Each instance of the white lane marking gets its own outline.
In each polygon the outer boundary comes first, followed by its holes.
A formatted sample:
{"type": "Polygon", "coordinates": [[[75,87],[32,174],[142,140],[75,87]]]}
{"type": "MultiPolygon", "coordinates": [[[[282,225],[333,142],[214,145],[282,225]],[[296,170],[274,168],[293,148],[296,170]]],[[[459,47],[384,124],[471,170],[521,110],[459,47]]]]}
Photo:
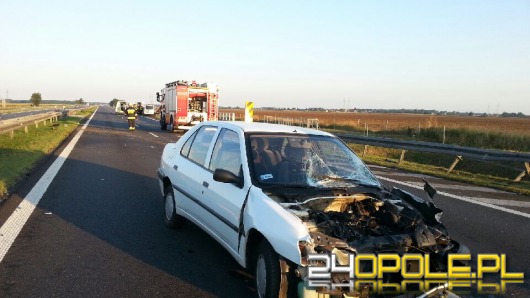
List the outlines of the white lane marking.
{"type": "MultiPolygon", "coordinates": [[[[530,208],[530,202],[517,200],[516,199],[512,200],[505,200],[488,198],[480,197],[472,196],[474,197],[467,197],[467,198],[495,205],[510,206],[528,208],[530,208]]],[[[487,188],[474,187],[469,187],[458,185],[454,185],[454,187],[447,187],[448,185],[429,183],[437,189],[447,188],[445,189],[469,190],[473,190],[476,188],[479,192],[487,188]]],[[[410,181],[401,181],[404,183],[415,185],[423,189],[424,183],[420,182],[410,181]]],[[[501,192],[509,195],[510,193],[505,192],[501,192]]],[[[495,189],[491,191],[496,191],[495,189]]],[[[497,191],[500,192],[502,191],[497,191]]]]}
{"type": "Polygon", "coordinates": [[[151,132],[149,132],[151,135],[157,138],[160,137],[151,132]]]}
{"type": "MultiPolygon", "coordinates": [[[[530,219],[530,214],[498,206],[494,205],[484,202],[478,201],[468,197],[459,196],[444,192],[438,192],[438,194],[455,199],[461,200],[467,202],[502,211],[516,215],[522,216],[530,219]]],[[[403,185],[417,189],[423,190],[423,187],[408,183],[384,177],[378,176],[379,179],[394,183],[403,185]]]]}
{"type": "MultiPolygon", "coordinates": [[[[514,194],[507,192],[495,189],[492,189],[484,187],[477,186],[455,185],[448,185],[444,184],[430,183],[433,187],[441,189],[450,189],[461,190],[465,191],[466,190],[480,192],[491,193],[495,193],[507,195],[514,195],[514,194]]],[[[408,183],[414,184],[423,187],[424,183],[420,182],[406,181],[408,183]]],[[[393,174],[390,175],[394,176],[393,174]]]]}
{"type": "Polygon", "coordinates": [[[97,108],[90,118],[65,148],[27,195],[17,208],[0,229],[0,264],[28,219],[60,169],[66,160],[81,136],[97,111],[97,108]]]}
{"type": "Polygon", "coordinates": [[[473,197],[471,198],[479,201],[496,205],[509,206],[517,207],[530,208],[530,202],[525,201],[511,200],[506,200],[494,199],[478,197],[473,197]]]}

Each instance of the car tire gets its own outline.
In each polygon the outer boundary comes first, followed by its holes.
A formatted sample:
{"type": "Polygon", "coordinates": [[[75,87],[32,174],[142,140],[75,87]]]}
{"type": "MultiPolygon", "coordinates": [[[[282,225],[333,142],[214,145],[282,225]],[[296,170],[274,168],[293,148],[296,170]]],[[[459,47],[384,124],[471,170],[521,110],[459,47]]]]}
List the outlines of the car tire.
{"type": "Polygon", "coordinates": [[[164,211],[165,216],[164,217],[165,225],[169,228],[175,229],[181,227],[185,222],[185,218],[181,216],[176,213],[176,209],[174,195],[172,187],[168,186],[165,190],[164,201],[164,211]]]}
{"type": "Polygon", "coordinates": [[[169,132],[173,133],[175,130],[174,121],[172,116],[170,119],[170,123],[167,125],[169,132]]]}
{"type": "Polygon", "coordinates": [[[274,298],[279,296],[281,277],[281,273],[279,255],[274,250],[268,241],[263,240],[258,247],[254,262],[255,284],[258,297],[263,298],[274,298]]]}
{"type": "Polygon", "coordinates": [[[165,122],[165,115],[161,114],[160,122],[161,130],[165,131],[167,128],[167,124],[165,122]]]}

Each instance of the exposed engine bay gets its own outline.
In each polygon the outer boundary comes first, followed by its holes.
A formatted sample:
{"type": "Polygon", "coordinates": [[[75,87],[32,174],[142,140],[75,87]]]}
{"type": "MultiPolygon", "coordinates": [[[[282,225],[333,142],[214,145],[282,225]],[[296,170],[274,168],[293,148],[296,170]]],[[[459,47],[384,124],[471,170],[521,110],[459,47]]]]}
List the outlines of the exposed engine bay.
{"type": "Polygon", "coordinates": [[[325,199],[319,202],[310,202],[306,203],[308,216],[306,223],[311,234],[318,235],[313,239],[318,239],[319,233],[344,241],[358,252],[397,252],[404,253],[414,249],[422,250],[429,249],[436,251],[443,251],[451,248],[449,238],[440,230],[426,225],[418,212],[406,206],[400,206],[400,202],[384,201],[368,196],[361,195],[352,197],[331,200],[325,199]]]}
{"type": "Polygon", "coordinates": [[[390,192],[383,191],[379,192],[324,196],[308,198],[301,202],[281,203],[286,209],[301,219],[306,226],[313,241],[308,247],[310,253],[336,252],[340,251],[354,253],[425,253],[430,254],[434,270],[446,270],[446,265],[443,257],[449,252],[457,252],[461,246],[450,238],[445,227],[440,221],[441,211],[429,199],[425,200],[398,189],[394,189],[390,192]]]}

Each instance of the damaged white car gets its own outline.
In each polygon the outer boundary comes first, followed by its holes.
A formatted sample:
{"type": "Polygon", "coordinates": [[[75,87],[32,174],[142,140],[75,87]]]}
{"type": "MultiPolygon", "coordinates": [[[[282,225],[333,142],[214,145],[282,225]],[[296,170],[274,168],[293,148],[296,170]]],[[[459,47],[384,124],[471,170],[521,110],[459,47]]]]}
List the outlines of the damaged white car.
{"type": "MultiPolygon", "coordinates": [[[[367,294],[345,289],[343,294],[325,287],[317,288],[308,287],[308,255],[316,253],[337,255],[337,260],[343,260],[340,256],[363,253],[416,253],[430,256],[430,271],[446,271],[447,253],[466,252],[466,248],[450,238],[446,229],[440,221],[441,210],[436,207],[430,198],[420,198],[397,188],[387,190],[347,145],[333,135],[320,131],[290,126],[259,123],[227,122],[203,122],[193,128],[175,143],[166,144],[158,173],[161,190],[165,200],[165,221],[168,227],[178,228],[188,220],[200,227],[220,243],[239,263],[255,275],[256,290],[259,297],[283,297],[314,293],[353,296],[362,296],[367,294]]],[[[390,276],[386,278],[393,281],[401,276],[390,276]]]]}

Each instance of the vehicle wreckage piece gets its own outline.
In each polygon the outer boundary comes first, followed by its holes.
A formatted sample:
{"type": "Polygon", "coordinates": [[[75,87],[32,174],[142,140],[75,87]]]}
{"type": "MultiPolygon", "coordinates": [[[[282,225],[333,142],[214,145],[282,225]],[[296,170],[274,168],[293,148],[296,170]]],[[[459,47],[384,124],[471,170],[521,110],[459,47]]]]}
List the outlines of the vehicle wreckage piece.
{"type": "MultiPolygon", "coordinates": [[[[307,227],[312,240],[306,247],[306,253],[330,253],[335,254],[338,265],[344,266],[348,264],[348,254],[369,253],[427,253],[431,255],[431,267],[436,271],[446,271],[445,257],[447,253],[468,253],[467,248],[452,240],[447,233],[445,227],[440,221],[441,210],[435,206],[431,200],[424,200],[402,190],[394,189],[390,192],[383,191],[331,197],[311,198],[299,203],[280,203],[288,210],[300,218],[307,227]]],[[[401,275],[397,273],[388,280],[400,281],[401,275]]],[[[347,277],[340,275],[334,278],[345,281],[347,277]]],[[[330,294],[325,288],[320,292],[330,294]]]]}

